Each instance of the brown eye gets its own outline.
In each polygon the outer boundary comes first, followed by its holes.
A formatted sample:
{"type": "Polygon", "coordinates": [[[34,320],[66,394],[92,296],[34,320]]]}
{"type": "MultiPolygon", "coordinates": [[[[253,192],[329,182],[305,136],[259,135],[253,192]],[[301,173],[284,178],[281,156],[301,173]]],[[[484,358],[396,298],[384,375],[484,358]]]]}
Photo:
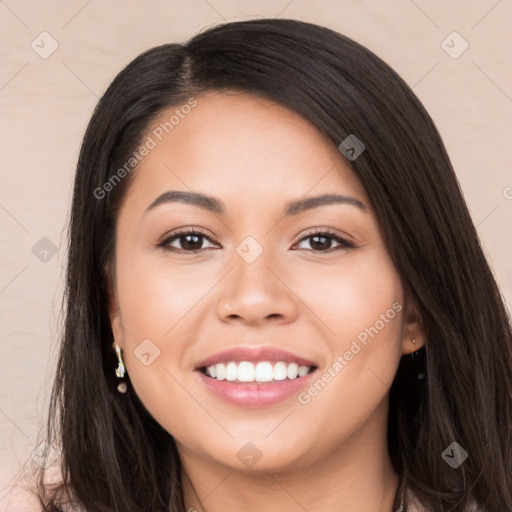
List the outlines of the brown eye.
{"type": "Polygon", "coordinates": [[[206,249],[202,247],[205,239],[211,241],[205,234],[199,231],[185,231],[179,232],[167,237],[158,244],[158,247],[163,247],[171,251],[192,252],[192,253],[201,252],[206,249]],[[176,240],[178,243],[178,247],[172,245],[176,240]]]}
{"type": "Polygon", "coordinates": [[[353,243],[330,231],[317,231],[302,238],[299,243],[305,240],[309,240],[310,250],[317,252],[329,252],[337,250],[348,249],[356,247],[353,243]],[[332,248],[333,242],[334,241],[339,244],[339,247],[332,248]]]}
{"type": "MultiPolygon", "coordinates": [[[[204,251],[209,248],[202,247],[205,239],[214,244],[207,235],[200,231],[196,230],[189,230],[175,233],[163,239],[157,246],[162,247],[170,251],[181,252],[198,253],[204,251]]],[[[356,247],[353,243],[333,232],[332,231],[316,231],[302,238],[298,243],[300,243],[306,240],[310,241],[309,246],[306,250],[316,252],[332,252],[338,250],[344,250],[356,247]],[[332,247],[335,242],[339,246],[332,247]]],[[[305,248],[299,248],[301,251],[305,248]]]]}

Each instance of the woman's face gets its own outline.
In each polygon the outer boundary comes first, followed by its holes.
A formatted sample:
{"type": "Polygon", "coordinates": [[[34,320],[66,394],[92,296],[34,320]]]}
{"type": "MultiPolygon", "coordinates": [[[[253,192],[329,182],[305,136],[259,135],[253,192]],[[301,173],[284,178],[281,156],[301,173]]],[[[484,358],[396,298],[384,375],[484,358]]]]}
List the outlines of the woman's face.
{"type": "Polygon", "coordinates": [[[153,142],[136,170],[118,217],[115,262],[115,303],[111,314],[116,343],[120,346],[131,385],[155,420],[174,436],[183,459],[242,469],[280,470],[310,465],[365,437],[384,438],[389,392],[401,355],[421,346],[411,344],[411,329],[416,335],[416,326],[405,305],[401,281],[383,243],[369,199],[339,150],[302,117],[286,108],[246,94],[210,93],[196,97],[197,104],[188,110],[175,107],[163,113],[148,133],[153,142]],[[209,196],[209,200],[168,200],[172,191],[209,196]],[[197,368],[205,361],[213,374],[222,377],[222,362],[230,380],[218,380],[197,368]],[[311,373],[294,378],[299,366],[314,367],[311,373]],[[178,108],[180,121],[161,129],[178,108]],[[325,195],[343,197],[338,201],[311,201],[325,195]],[[172,235],[195,230],[199,235],[172,235]],[[299,201],[303,206],[288,207],[299,201]]]}

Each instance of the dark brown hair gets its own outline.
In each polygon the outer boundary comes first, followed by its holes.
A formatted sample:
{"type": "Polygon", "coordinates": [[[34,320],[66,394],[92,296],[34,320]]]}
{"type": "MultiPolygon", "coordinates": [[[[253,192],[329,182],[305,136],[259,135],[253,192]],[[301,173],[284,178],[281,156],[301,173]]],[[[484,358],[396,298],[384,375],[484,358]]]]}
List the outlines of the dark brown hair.
{"type": "Polygon", "coordinates": [[[371,199],[386,246],[404,285],[418,305],[428,340],[414,359],[404,355],[390,392],[388,443],[393,466],[430,512],[464,511],[471,500],[483,510],[506,512],[512,511],[512,334],[504,302],[484,254],[448,156],[434,123],[409,86],[388,65],[365,47],[331,30],[313,24],[285,19],[262,19],[221,24],[200,33],[185,44],[166,44],[142,53],[118,74],[98,103],[85,134],[76,171],[70,222],[64,330],[47,427],[49,443],[62,448],[63,484],[57,491],[45,487],[41,470],[39,495],[45,511],[55,511],[66,488],[87,511],[130,512],[184,511],[180,481],[180,463],[174,440],[148,413],[129,384],[125,396],[116,392],[115,356],[107,303],[108,268],[114,257],[116,217],[134,173],[128,175],[100,200],[95,195],[139,146],[152,121],[164,109],[181,104],[204,91],[240,90],[266,98],[299,112],[337,146],[351,133],[365,143],[365,152],[349,164],[371,199]],[[467,451],[469,457],[455,470],[440,455],[454,441],[467,451]]]}

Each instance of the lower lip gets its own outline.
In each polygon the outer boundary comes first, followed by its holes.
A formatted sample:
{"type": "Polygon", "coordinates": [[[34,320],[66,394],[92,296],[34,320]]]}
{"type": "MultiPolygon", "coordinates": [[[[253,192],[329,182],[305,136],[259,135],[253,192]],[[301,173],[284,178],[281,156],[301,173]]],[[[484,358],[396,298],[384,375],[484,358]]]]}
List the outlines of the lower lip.
{"type": "Polygon", "coordinates": [[[263,407],[278,403],[292,396],[308,385],[313,377],[317,373],[317,368],[303,377],[299,377],[295,379],[288,379],[259,384],[255,383],[240,383],[224,380],[219,380],[209,377],[200,371],[197,371],[200,378],[210,391],[223,400],[234,405],[246,407],[263,407]]]}

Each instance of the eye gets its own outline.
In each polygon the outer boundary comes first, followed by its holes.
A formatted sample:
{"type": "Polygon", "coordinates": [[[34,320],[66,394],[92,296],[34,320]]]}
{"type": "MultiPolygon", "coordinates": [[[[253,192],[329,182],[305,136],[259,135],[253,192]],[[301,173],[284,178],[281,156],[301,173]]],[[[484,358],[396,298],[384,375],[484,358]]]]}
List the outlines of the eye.
{"type": "Polygon", "coordinates": [[[197,230],[183,230],[165,238],[158,244],[158,247],[163,247],[171,251],[198,253],[203,251],[206,249],[201,247],[204,239],[212,240],[200,231],[196,229],[197,230]],[[180,247],[176,247],[171,244],[177,240],[180,247]]]}
{"type": "MultiPolygon", "coordinates": [[[[213,243],[211,239],[204,233],[196,229],[193,230],[190,229],[177,232],[163,239],[157,246],[162,247],[170,251],[196,253],[200,253],[207,249],[202,246],[205,239],[213,243]],[[178,247],[172,244],[178,242],[178,247]]],[[[329,230],[317,230],[300,239],[298,243],[309,240],[310,250],[314,252],[331,252],[337,250],[344,250],[357,247],[354,243],[329,230]],[[332,247],[332,240],[339,244],[339,247],[332,247]]]]}
{"type": "Polygon", "coordinates": [[[331,252],[337,250],[349,249],[357,247],[354,243],[329,230],[317,230],[298,240],[299,243],[305,240],[311,240],[309,243],[312,251],[317,252],[331,252]],[[340,245],[339,247],[332,248],[332,239],[340,245]]]}

